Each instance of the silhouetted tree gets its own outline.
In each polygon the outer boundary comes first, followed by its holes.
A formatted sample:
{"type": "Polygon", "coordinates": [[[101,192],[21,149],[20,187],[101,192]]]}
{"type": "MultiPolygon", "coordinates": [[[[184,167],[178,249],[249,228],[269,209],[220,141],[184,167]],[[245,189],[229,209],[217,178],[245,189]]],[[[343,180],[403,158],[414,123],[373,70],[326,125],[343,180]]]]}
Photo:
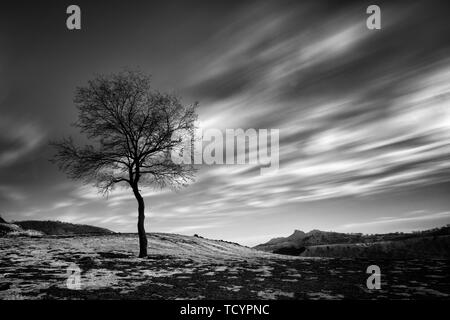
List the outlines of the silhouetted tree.
{"type": "Polygon", "coordinates": [[[52,161],[72,179],[80,180],[87,184],[94,184],[105,194],[112,190],[116,184],[120,183],[130,187],[138,203],[138,229],[140,249],[139,257],[147,257],[147,239],[144,226],[145,208],[144,200],[141,194],[140,186],[175,187],[184,186],[193,179],[194,168],[187,164],[176,164],[171,161],[170,151],[180,147],[183,135],[193,135],[194,123],[197,118],[196,110],[197,103],[187,106],[183,105],[177,96],[152,90],[150,86],[150,77],[136,71],[126,71],[106,76],[100,75],[89,81],[87,86],[77,88],[74,101],[79,112],[78,120],[73,124],[93,142],[81,147],[75,145],[72,138],[67,138],[51,143],[56,149],[56,153],[52,161]]]}

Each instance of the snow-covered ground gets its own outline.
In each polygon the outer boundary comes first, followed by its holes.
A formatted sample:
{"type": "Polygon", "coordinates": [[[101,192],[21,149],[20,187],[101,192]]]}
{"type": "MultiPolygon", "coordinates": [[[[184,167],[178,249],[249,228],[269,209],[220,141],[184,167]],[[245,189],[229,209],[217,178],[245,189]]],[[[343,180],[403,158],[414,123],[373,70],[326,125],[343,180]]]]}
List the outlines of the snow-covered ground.
{"type": "Polygon", "coordinates": [[[20,237],[0,238],[0,299],[222,299],[332,299],[355,298],[371,299],[388,298],[449,298],[449,261],[370,261],[347,259],[301,258],[276,255],[222,241],[170,234],[150,234],[149,239],[149,257],[144,259],[137,258],[138,240],[136,235],[117,235],[61,238],[47,237],[38,238],[20,237]],[[379,264],[382,270],[382,289],[374,292],[366,289],[366,267],[371,264],[379,264]]]}

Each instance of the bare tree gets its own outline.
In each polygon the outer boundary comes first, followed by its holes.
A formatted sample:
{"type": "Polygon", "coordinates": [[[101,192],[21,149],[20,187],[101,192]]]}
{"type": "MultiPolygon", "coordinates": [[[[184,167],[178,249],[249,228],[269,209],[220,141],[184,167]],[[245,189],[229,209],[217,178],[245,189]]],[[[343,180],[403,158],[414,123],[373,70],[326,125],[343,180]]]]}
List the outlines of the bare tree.
{"type": "Polygon", "coordinates": [[[179,187],[187,184],[193,179],[194,167],[188,164],[177,164],[171,161],[171,151],[181,146],[182,138],[174,139],[173,136],[193,135],[194,123],[197,118],[196,111],[197,103],[187,106],[183,105],[177,96],[152,90],[150,86],[150,77],[136,71],[125,71],[120,73],[106,76],[100,75],[89,81],[87,86],[77,88],[74,101],[79,111],[78,120],[73,124],[93,142],[82,147],[75,145],[72,138],[67,138],[51,143],[56,149],[56,153],[52,161],[72,179],[80,180],[86,184],[94,184],[105,194],[111,191],[117,183],[123,184],[131,189],[138,203],[138,229],[140,250],[139,257],[147,257],[147,239],[144,226],[145,206],[140,187],[144,186],[169,187],[179,187]]]}

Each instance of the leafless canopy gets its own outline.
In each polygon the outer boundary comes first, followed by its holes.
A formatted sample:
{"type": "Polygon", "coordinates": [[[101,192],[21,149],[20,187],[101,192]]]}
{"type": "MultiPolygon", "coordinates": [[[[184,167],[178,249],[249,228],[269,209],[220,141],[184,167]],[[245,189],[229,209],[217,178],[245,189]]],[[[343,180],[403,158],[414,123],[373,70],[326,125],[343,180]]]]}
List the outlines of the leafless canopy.
{"type": "Polygon", "coordinates": [[[160,187],[175,187],[187,184],[193,178],[194,168],[190,165],[171,162],[170,151],[180,146],[182,139],[172,139],[181,134],[188,134],[192,136],[197,115],[195,111],[197,104],[184,106],[176,95],[163,93],[152,90],[150,86],[150,78],[140,72],[132,71],[125,71],[118,74],[97,77],[89,82],[87,86],[77,88],[74,101],[79,111],[79,119],[75,124],[93,143],[82,147],[77,147],[71,137],[52,143],[58,151],[52,160],[71,178],[81,180],[86,183],[94,183],[104,194],[112,189],[116,183],[125,182],[134,190],[138,190],[138,185],[154,185],[160,187]]]}

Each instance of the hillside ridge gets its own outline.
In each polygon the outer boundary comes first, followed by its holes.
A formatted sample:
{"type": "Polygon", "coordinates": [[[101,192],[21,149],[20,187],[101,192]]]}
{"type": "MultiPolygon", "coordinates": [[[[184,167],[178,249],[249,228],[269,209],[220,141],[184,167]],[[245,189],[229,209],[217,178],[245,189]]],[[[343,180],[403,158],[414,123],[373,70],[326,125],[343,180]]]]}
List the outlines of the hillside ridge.
{"type": "Polygon", "coordinates": [[[268,252],[287,255],[302,256],[331,257],[351,257],[361,255],[371,257],[410,257],[429,256],[439,258],[446,258],[450,256],[450,224],[443,227],[426,230],[407,233],[400,232],[381,234],[373,234],[365,235],[361,233],[342,233],[330,231],[322,231],[315,229],[305,233],[299,230],[295,230],[290,236],[274,238],[265,243],[252,247],[255,249],[268,252]]]}
{"type": "Polygon", "coordinates": [[[66,222],[47,220],[34,220],[16,221],[8,222],[1,218],[0,225],[0,235],[29,235],[34,236],[53,235],[57,236],[64,235],[101,235],[114,234],[114,232],[105,228],[82,224],[75,224],[66,222]]]}

